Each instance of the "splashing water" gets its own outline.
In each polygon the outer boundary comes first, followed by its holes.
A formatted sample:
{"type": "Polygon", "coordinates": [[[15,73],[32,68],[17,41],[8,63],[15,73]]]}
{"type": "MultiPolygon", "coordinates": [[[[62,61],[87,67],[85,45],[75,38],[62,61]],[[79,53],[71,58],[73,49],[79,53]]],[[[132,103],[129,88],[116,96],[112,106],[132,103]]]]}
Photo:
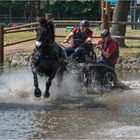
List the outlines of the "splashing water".
{"type": "MultiPolygon", "coordinates": [[[[81,88],[76,81],[73,75],[64,76],[64,79],[61,90],[57,85],[57,79],[54,79],[52,85],[51,90],[51,94],[50,98],[46,99],[42,98],[35,98],[34,95],[33,77],[30,69],[23,68],[25,69],[9,70],[0,75],[0,127],[1,125],[0,134],[1,132],[0,139],[6,139],[13,138],[18,139],[22,138],[27,139],[35,139],[58,138],[62,139],[67,138],[71,139],[80,138],[96,138],[100,139],[105,138],[140,138],[140,133],[139,135],[140,128],[138,125],[140,122],[139,118],[140,114],[140,103],[139,105],[140,97],[139,93],[140,87],[140,79],[132,76],[128,79],[127,76],[123,78],[119,77],[124,84],[131,88],[128,90],[120,90],[120,89],[111,91],[99,96],[97,98],[92,94],[88,95],[80,90],[81,88]]],[[[43,94],[45,87],[46,77],[39,77],[39,84],[43,94]]]]}
{"type": "Polygon", "coordinates": [[[1,101],[5,101],[4,100],[8,102],[10,101],[17,102],[21,102],[21,98],[23,100],[27,99],[31,101],[32,99],[33,101],[33,93],[32,95],[33,89],[33,83],[32,76],[30,72],[30,71],[24,69],[21,69],[17,70],[9,70],[3,73],[0,78],[0,93],[1,101]]]}
{"type": "MultiPolygon", "coordinates": [[[[25,68],[23,69],[10,70],[8,71],[3,73],[0,77],[0,97],[9,97],[13,96],[23,98],[28,98],[33,100],[34,96],[33,91],[34,93],[33,77],[30,69],[25,68]]],[[[58,88],[57,85],[57,81],[55,78],[53,81],[51,89],[51,97],[54,98],[57,96],[69,96],[69,94],[72,96],[83,96],[83,92],[81,90],[81,85],[77,83],[77,82],[73,76],[67,75],[69,76],[65,76],[62,85],[62,89],[58,88]]],[[[120,81],[123,83],[128,86],[132,89],[139,89],[140,87],[140,80],[138,79],[136,80],[130,80],[120,81]]],[[[43,92],[44,92],[46,79],[45,77],[41,77],[41,79],[38,75],[39,79],[39,86],[42,91],[43,92]]]]}
{"type": "Polygon", "coordinates": [[[122,83],[123,83],[129,87],[133,89],[140,88],[140,80],[137,80],[133,81],[122,81],[122,83]]]}
{"type": "MultiPolygon", "coordinates": [[[[35,97],[34,96],[34,92],[33,77],[32,73],[30,69],[25,68],[23,69],[14,69],[6,71],[2,74],[0,76],[0,97],[7,100],[11,100],[15,99],[16,101],[16,102],[20,100],[18,99],[26,99],[26,101],[34,102],[35,97]]],[[[81,93],[74,93],[78,90],[76,88],[78,84],[76,82],[74,78],[70,76],[71,77],[65,77],[64,75],[64,80],[62,84],[63,85],[61,89],[58,87],[57,78],[54,79],[50,90],[51,94],[51,96],[48,100],[47,98],[48,101],[56,99],[57,97],[70,98],[70,96],[68,95],[75,96],[79,96],[83,94],[81,93]]],[[[39,88],[41,89],[42,93],[43,95],[45,91],[45,84],[46,80],[47,80],[45,76],[42,77],[38,76],[39,84],[39,88]]]]}

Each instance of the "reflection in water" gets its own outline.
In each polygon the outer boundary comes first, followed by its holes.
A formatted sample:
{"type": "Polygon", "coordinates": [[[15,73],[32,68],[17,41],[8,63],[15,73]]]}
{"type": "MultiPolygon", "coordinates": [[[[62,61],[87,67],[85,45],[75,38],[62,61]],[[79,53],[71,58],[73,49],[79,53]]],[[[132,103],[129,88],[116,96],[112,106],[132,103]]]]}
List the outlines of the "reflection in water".
{"type": "MultiPolygon", "coordinates": [[[[62,139],[91,138],[105,139],[114,138],[127,138],[131,139],[138,138],[140,139],[140,133],[139,135],[140,128],[139,123],[140,125],[140,81],[139,74],[129,75],[126,74],[126,76],[118,74],[119,78],[126,84],[133,88],[128,90],[124,90],[118,89],[111,92],[107,92],[101,95],[95,94],[89,94],[73,92],[72,86],[76,86],[75,85],[74,81],[67,81],[68,83],[65,82],[65,87],[61,90],[56,87],[56,84],[54,80],[54,85],[51,91],[52,91],[51,98],[47,99],[39,98],[41,99],[36,99],[33,95],[32,80],[32,76],[29,71],[25,70],[26,71],[7,72],[0,77],[0,134],[1,132],[0,139],[17,139],[22,138],[27,139],[31,138],[36,139],[44,139],[48,138],[53,139],[58,138],[62,139]]],[[[41,89],[45,88],[44,87],[44,79],[41,79],[41,89]]]]}

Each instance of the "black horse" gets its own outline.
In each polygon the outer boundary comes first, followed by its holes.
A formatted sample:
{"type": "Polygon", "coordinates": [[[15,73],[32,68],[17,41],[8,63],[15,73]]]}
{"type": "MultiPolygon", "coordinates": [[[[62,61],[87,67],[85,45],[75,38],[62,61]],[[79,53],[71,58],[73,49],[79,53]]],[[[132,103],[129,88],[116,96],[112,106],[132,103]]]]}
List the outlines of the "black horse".
{"type": "Polygon", "coordinates": [[[49,24],[45,20],[41,20],[40,23],[39,27],[37,29],[37,34],[36,47],[33,52],[32,54],[31,61],[31,65],[34,81],[34,86],[35,88],[34,93],[36,97],[40,97],[41,95],[41,91],[39,88],[38,80],[37,75],[38,74],[42,76],[45,75],[48,79],[46,83],[46,88],[44,96],[46,98],[50,96],[50,92],[49,91],[52,81],[54,78],[57,72],[58,72],[59,76],[59,82],[62,81],[63,72],[65,68],[66,65],[65,60],[66,59],[65,54],[63,50],[58,44],[53,41],[52,34],[49,24]]]}

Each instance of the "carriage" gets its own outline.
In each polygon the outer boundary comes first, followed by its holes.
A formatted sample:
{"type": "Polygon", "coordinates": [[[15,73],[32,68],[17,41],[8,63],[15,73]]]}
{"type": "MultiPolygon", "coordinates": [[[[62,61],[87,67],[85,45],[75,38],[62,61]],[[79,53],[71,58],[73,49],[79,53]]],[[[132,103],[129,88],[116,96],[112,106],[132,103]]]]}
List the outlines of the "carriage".
{"type": "Polygon", "coordinates": [[[91,48],[89,51],[85,52],[83,56],[81,57],[84,57],[83,62],[80,61],[80,63],[72,57],[74,56],[70,56],[67,61],[68,61],[67,68],[68,66],[68,72],[75,70],[77,77],[76,75],[76,79],[80,82],[82,86],[86,87],[87,91],[88,91],[97,87],[97,86],[101,86],[105,88],[114,88],[116,85],[117,76],[116,75],[115,69],[107,65],[101,64],[97,64],[97,60],[100,58],[97,58],[96,53],[96,49],[97,49],[93,44],[91,48]]]}

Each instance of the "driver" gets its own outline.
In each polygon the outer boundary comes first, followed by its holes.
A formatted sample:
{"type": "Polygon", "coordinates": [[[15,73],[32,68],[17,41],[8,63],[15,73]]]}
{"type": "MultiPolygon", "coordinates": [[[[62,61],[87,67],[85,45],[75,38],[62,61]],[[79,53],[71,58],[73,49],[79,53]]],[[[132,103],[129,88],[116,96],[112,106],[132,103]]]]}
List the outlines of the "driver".
{"type": "Polygon", "coordinates": [[[86,44],[91,44],[92,40],[92,32],[89,28],[89,24],[88,20],[83,20],[81,21],[79,26],[74,28],[71,32],[65,39],[63,42],[66,43],[72,38],[73,38],[73,42],[69,45],[71,46],[65,48],[64,51],[66,52],[67,56],[69,56],[74,53],[75,53],[75,56],[79,57],[84,50],[84,47],[86,47],[85,43],[86,44]]]}

